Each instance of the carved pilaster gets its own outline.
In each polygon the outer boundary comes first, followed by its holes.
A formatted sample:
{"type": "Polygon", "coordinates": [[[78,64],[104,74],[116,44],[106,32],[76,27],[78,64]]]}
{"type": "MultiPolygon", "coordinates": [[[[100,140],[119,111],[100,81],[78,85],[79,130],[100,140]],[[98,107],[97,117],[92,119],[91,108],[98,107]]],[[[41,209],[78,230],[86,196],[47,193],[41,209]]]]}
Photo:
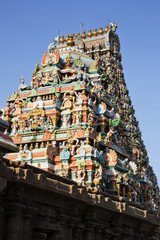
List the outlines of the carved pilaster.
{"type": "Polygon", "coordinates": [[[74,239],[75,240],[83,240],[84,239],[83,235],[84,231],[85,228],[83,224],[80,223],[79,222],[73,230],[73,235],[72,240],[74,239]]]}
{"type": "Polygon", "coordinates": [[[112,228],[113,234],[113,238],[111,239],[116,240],[121,240],[122,238],[121,239],[121,235],[123,231],[124,230],[120,227],[118,227],[113,229],[112,228]]]}
{"type": "Polygon", "coordinates": [[[31,223],[32,225],[31,221],[32,215],[31,211],[27,209],[27,211],[23,213],[23,240],[31,240],[32,238],[32,227],[31,223]]]}
{"type": "Polygon", "coordinates": [[[122,217],[120,214],[119,216],[115,215],[114,218],[113,218],[111,223],[112,229],[111,229],[113,233],[113,240],[120,240],[122,239],[121,236],[123,232],[122,223],[122,217]]]}
{"type": "Polygon", "coordinates": [[[135,229],[130,226],[125,225],[125,227],[123,224],[123,229],[122,236],[121,237],[125,240],[133,240],[135,235],[134,230],[135,229]]]}
{"type": "Polygon", "coordinates": [[[93,225],[88,226],[90,225],[86,226],[85,231],[86,240],[93,240],[94,238],[94,230],[92,226],[93,225]]]}
{"type": "Polygon", "coordinates": [[[0,227],[1,231],[0,236],[0,240],[3,240],[4,238],[4,233],[5,225],[4,218],[5,220],[4,215],[4,208],[2,207],[0,207],[0,227]]]}
{"type": "Polygon", "coordinates": [[[23,232],[23,218],[22,209],[18,206],[12,206],[8,205],[9,206],[6,206],[7,223],[6,230],[6,234],[5,239],[8,240],[20,240],[24,238],[22,236],[23,232]]]}
{"type": "Polygon", "coordinates": [[[155,238],[155,240],[156,240],[160,239],[160,226],[159,228],[157,227],[154,232],[153,234],[155,238]]]}
{"type": "Polygon", "coordinates": [[[112,236],[112,231],[108,228],[104,228],[102,232],[102,237],[103,235],[102,239],[105,240],[111,240],[113,235],[112,236]]]}
{"type": "Polygon", "coordinates": [[[72,219],[68,219],[66,222],[66,235],[68,240],[72,240],[73,238],[73,229],[75,226],[74,220],[72,219]]]}
{"type": "Polygon", "coordinates": [[[136,233],[136,239],[139,240],[144,240],[144,234],[140,233],[136,233]]]}
{"type": "Polygon", "coordinates": [[[102,227],[100,226],[96,226],[95,229],[95,237],[96,235],[95,240],[99,240],[103,239],[102,234],[102,227]]]}

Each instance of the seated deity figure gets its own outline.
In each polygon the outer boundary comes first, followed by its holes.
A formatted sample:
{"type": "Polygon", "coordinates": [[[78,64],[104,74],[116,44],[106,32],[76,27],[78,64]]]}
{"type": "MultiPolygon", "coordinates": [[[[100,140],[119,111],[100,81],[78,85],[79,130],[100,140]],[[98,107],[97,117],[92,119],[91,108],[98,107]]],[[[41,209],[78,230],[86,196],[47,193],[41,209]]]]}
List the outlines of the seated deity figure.
{"type": "Polygon", "coordinates": [[[34,102],[34,106],[32,107],[37,108],[35,107],[43,109],[44,107],[44,103],[41,98],[42,97],[38,96],[36,101],[34,102]]]}
{"type": "MultiPolygon", "coordinates": [[[[43,85],[46,85],[46,83],[54,81],[53,80],[53,78],[51,73],[47,71],[48,72],[44,72],[43,74],[42,81],[43,85]]],[[[53,61],[51,59],[48,61],[53,61]]]]}
{"type": "Polygon", "coordinates": [[[34,124],[38,126],[40,123],[40,121],[39,116],[34,116],[33,119],[32,124],[34,124]]]}
{"type": "Polygon", "coordinates": [[[37,127],[44,125],[43,124],[42,118],[38,115],[36,115],[32,117],[31,121],[31,125],[33,129],[37,127]]]}
{"type": "Polygon", "coordinates": [[[25,145],[23,150],[19,151],[18,156],[18,160],[23,162],[24,161],[28,161],[26,162],[31,163],[32,159],[32,154],[30,150],[29,151],[27,145],[25,145]]]}
{"type": "Polygon", "coordinates": [[[23,131],[28,130],[30,125],[28,121],[26,120],[24,121],[23,122],[21,126],[21,129],[19,130],[23,131]]]}

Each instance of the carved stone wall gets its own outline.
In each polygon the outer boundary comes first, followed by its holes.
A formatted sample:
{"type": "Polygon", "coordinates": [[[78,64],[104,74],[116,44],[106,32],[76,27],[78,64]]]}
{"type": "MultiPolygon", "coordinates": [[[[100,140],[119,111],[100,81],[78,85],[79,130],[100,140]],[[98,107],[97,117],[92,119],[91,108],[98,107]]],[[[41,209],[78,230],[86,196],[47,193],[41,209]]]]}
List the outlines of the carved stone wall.
{"type": "Polygon", "coordinates": [[[58,176],[28,165],[23,162],[12,162],[5,159],[0,159],[0,204],[0,240],[44,240],[42,239],[50,240],[102,240],[135,240],[133,239],[143,240],[160,239],[159,223],[159,217],[153,212],[141,208],[128,202],[124,202],[121,197],[98,194],[94,188],[86,188],[78,187],[76,183],[58,176]]]}

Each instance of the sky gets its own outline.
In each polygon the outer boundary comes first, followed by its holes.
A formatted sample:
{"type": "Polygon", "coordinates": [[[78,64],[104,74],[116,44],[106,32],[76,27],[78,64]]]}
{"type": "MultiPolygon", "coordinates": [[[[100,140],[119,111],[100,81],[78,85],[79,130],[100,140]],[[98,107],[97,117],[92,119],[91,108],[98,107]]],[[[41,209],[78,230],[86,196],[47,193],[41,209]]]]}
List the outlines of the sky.
{"type": "Polygon", "coordinates": [[[0,92],[0,108],[6,106],[6,101],[9,95],[18,90],[19,84],[19,80],[23,74],[26,84],[30,84],[32,73],[37,62],[41,62],[42,57],[52,39],[57,36],[59,30],[61,35],[76,33],[80,31],[80,22],[84,25],[82,30],[88,31],[90,29],[99,28],[101,25],[104,29],[108,22],[117,22],[118,26],[117,33],[119,36],[121,44],[122,62],[124,70],[125,79],[133,105],[135,109],[135,115],[139,122],[142,135],[150,160],[150,164],[153,168],[158,178],[160,186],[160,96],[160,79],[159,75],[160,67],[160,13],[160,0],[120,0],[111,1],[107,0],[83,0],[79,1],[35,0],[8,0],[4,1],[0,0],[0,7],[1,11],[0,18],[0,92]]]}

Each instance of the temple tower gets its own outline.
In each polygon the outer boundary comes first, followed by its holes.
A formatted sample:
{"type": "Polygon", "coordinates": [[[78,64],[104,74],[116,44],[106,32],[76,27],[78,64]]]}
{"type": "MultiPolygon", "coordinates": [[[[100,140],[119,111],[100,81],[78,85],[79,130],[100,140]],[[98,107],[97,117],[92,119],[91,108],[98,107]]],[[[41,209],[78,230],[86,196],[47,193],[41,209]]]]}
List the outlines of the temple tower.
{"type": "Polygon", "coordinates": [[[117,33],[116,35],[117,23],[112,23],[103,30],[101,26],[98,32],[95,27],[93,33],[90,29],[87,35],[84,30],[82,34],[73,34],[54,38],[52,43],[50,43],[42,58],[41,65],[37,63],[35,68],[30,86],[26,85],[22,78],[18,92],[14,92],[7,100],[7,106],[2,109],[3,114],[1,116],[10,124],[6,133],[10,136],[19,149],[19,152],[6,155],[9,160],[25,162],[29,164],[77,182],[78,185],[94,189],[100,193],[104,193],[121,196],[124,200],[133,202],[158,212],[159,198],[159,189],[157,183],[157,179],[152,169],[149,165],[147,153],[141,135],[138,122],[134,114],[134,110],[124,78],[121,61],[120,46],[120,42],[117,33]]]}

